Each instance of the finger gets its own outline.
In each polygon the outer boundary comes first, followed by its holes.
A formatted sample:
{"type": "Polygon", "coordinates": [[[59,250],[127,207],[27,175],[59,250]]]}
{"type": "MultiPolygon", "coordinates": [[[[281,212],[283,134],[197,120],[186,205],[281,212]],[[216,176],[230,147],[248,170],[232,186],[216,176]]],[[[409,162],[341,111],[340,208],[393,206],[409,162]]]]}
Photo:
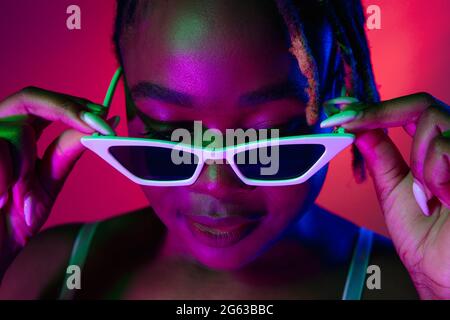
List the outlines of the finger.
{"type": "Polygon", "coordinates": [[[33,171],[36,158],[36,143],[34,130],[31,126],[26,124],[19,126],[15,124],[9,124],[2,123],[0,126],[0,139],[6,143],[7,143],[9,154],[11,161],[10,173],[13,178],[13,183],[33,171]]]}
{"type": "Polygon", "coordinates": [[[65,131],[51,143],[45,151],[40,166],[39,171],[40,181],[42,182],[43,186],[53,198],[55,198],[76,161],[80,158],[85,148],[80,142],[80,138],[86,135],[76,130],[70,129],[65,131]]]}
{"type": "Polygon", "coordinates": [[[106,116],[107,112],[108,112],[108,108],[102,105],[94,103],[87,99],[70,95],[64,94],[61,95],[67,98],[72,100],[79,104],[79,105],[84,106],[91,112],[103,117],[106,116]]]}
{"type": "Polygon", "coordinates": [[[392,191],[404,178],[408,174],[409,170],[408,166],[396,146],[385,132],[381,129],[375,129],[377,130],[368,131],[356,134],[355,144],[361,153],[367,165],[369,172],[373,179],[377,194],[382,203],[388,198],[392,191]]]}
{"type": "Polygon", "coordinates": [[[47,220],[51,207],[67,176],[75,163],[79,158],[84,150],[84,146],[79,143],[80,138],[86,134],[73,129],[70,129],[63,132],[59,137],[55,139],[45,151],[42,160],[38,164],[32,174],[20,178],[14,187],[14,195],[21,209],[20,219],[22,219],[32,232],[37,232],[47,220]]]}
{"type": "MultiPolygon", "coordinates": [[[[44,153],[39,171],[40,181],[42,182],[43,186],[52,197],[56,197],[70,172],[77,161],[86,149],[81,143],[80,138],[86,135],[84,134],[72,129],[70,129],[65,131],[51,143],[44,153]]],[[[106,121],[113,129],[117,126],[120,118],[116,116],[106,121]]]]}
{"type": "Polygon", "coordinates": [[[54,201],[42,187],[36,176],[29,176],[21,179],[13,186],[13,194],[14,200],[18,205],[19,210],[15,210],[12,212],[11,219],[16,219],[16,226],[19,222],[23,225],[24,224],[28,227],[21,231],[25,232],[21,237],[24,244],[29,236],[38,232],[47,219],[54,201]]]}
{"type": "Polygon", "coordinates": [[[425,165],[424,166],[425,159],[428,154],[428,150],[434,138],[442,136],[442,133],[450,129],[450,113],[444,112],[442,108],[434,107],[429,107],[421,115],[418,121],[415,132],[411,152],[411,169],[415,178],[423,184],[423,176],[425,165]]]}
{"type": "MultiPolygon", "coordinates": [[[[338,123],[331,117],[326,120],[334,125],[340,125],[347,130],[355,132],[380,128],[398,127],[401,126],[411,128],[411,125],[416,124],[422,113],[431,106],[436,106],[446,112],[450,112],[448,107],[430,95],[425,93],[420,93],[372,104],[363,104],[359,103],[355,109],[350,105],[342,112],[334,116],[338,119],[338,123]],[[346,115],[344,118],[342,114],[346,115]]],[[[407,130],[410,134],[414,134],[411,130],[407,130]]]]}
{"type": "Polygon", "coordinates": [[[450,139],[443,136],[440,136],[433,139],[427,151],[425,159],[424,172],[423,176],[426,187],[445,205],[450,209],[450,139]]]}
{"type": "MultiPolygon", "coordinates": [[[[11,156],[9,148],[9,145],[6,140],[0,138],[0,197],[3,197],[8,191],[13,181],[13,175],[12,173],[13,169],[11,156]]],[[[2,207],[0,204],[0,208],[2,207]]]]}
{"type": "MultiPolygon", "coordinates": [[[[62,98],[66,98],[75,102],[79,105],[81,109],[86,110],[90,112],[103,118],[107,116],[108,108],[98,104],[94,103],[87,99],[66,94],[58,93],[62,98]]],[[[38,117],[33,117],[30,122],[36,130],[36,139],[38,139],[43,131],[51,122],[45,119],[38,117]]]]}
{"type": "Polygon", "coordinates": [[[85,134],[73,129],[66,130],[47,147],[37,169],[37,179],[26,181],[27,185],[22,187],[26,190],[23,202],[24,206],[23,211],[25,223],[34,231],[38,231],[46,221],[50,212],[51,205],[55,200],[69,174],[77,161],[86,149],[80,142],[81,137],[85,136],[85,134]]]}
{"type": "MultiPolygon", "coordinates": [[[[6,124],[2,123],[0,127],[0,139],[7,147],[11,164],[9,167],[10,176],[12,179],[8,184],[8,189],[5,194],[5,198],[0,199],[4,205],[8,203],[13,204],[21,210],[24,203],[25,196],[30,187],[28,183],[33,178],[36,158],[36,144],[34,131],[32,127],[28,124],[20,126],[10,123],[6,124]]],[[[13,216],[8,215],[8,219],[16,221],[23,221],[22,210],[8,211],[9,213],[13,212],[17,213],[13,216]]],[[[0,162],[5,163],[6,153],[2,150],[2,157],[0,162]]]]}
{"type": "MultiPolygon", "coordinates": [[[[77,103],[75,100],[66,95],[53,92],[33,87],[28,87],[20,92],[9,97],[0,103],[0,118],[22,115],[29,115],[36,116],[48,121],[59,121],[79,131],[86,133],[91,133],[94,131],[98,131],[103,134],[110,134],[111,130],[104,121],[97,115],[90,112],[87,103],[85,105],[77,103]]],[[[39,128],[39,131],[46,127],[44,125],[39,128]]]]}

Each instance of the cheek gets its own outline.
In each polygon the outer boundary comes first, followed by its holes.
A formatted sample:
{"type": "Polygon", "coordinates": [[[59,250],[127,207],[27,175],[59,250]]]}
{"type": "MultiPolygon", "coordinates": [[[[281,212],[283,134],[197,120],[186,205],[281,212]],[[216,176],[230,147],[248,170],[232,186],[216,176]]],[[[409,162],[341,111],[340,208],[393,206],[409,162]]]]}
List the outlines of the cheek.
{"type": "Polygon", "coordinates": [[[267,206],[268,213],[276,220],[280,221],[280,223],[291,222],[297,218],[301,217],[301,214],[306,212],[309,208],[316,200],[324,183],[328,169],[328,165],[326,165],[307,181],[304,183],[297,185],[278,187],[260,187],[262,193],[261,198],[264,199],[267,206]]]}
{"type": "MultiPolygon", "coordinates": [[[[298,214],[303,211],[315,201],[323,178],[316,179],[317,175],[313,179],[300,185],[281,187],[260,187],[253,191],[255,196],[259,199],[265,199],[264,203],[260,203],[264,209],[271,223],[267,225],[276,229],[285,226],[297,218],[298,214]]],[[[180,210],[186,210],[186,205],[192,202],[195,192],[190,191],[189,188],[175,187],[168,188],[164,187],[141,187],[151,206],[164,223],[170,224],[171,221],[176,219],[176,213],[180,210]]],[[[253,197],[249,197],[247,205],[245,199],[240,199],[239,204],[248,208],[252,208],[255,200],[253,197]]]]}
{"type": "Polygon", "coordinates": [[[173,225],[175,221],[177,212],[179,208],[178,204],[186,200],[186,192],[183,192],[183,188],[167,187],[154,187],[142,186],[141,188],[145,195],[148,200],[149,204],[153,209],[157,215],[165,225],[169,227],[173,225]],[[178,201],[174,201],[175,198],[178,201]]]}
{"type": "Polygon", "coordinates": [[[307,182],[300,185],[272,188],[264,188],[263,193],[266,201],[269,218],[274,228],[283,228],[296,219],[301,212],[313,202],[312,191],[311,184],[307,182]]]}

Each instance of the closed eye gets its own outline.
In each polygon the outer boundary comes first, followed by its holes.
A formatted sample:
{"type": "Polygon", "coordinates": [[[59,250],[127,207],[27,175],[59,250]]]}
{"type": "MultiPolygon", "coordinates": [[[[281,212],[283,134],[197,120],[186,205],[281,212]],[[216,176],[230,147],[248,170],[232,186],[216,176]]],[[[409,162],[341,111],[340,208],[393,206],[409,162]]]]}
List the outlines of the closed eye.
{"type": "Polygon", "coordinates": [[[279,129],[279,136],[290,136],[306,134],[311,133],[311,127],[307,124],[305,116],[301,116],[292,119],[288,121],[280,124],[272,123],[269,121],[262,122],[252,126],[255,130],[262,129],[279,129]]]}
{"type": "Polygon", "coordinates": [[[138,115],[144,125],[144,131],[139,134],[145,137],[157,139],[167,140],[171,141],[173,131],[182,128],[188,130],[192,135],[194,131],[194,123],[190,121],[175,121],[171,122],[167,121],[159,121],[151,118],[137,110],[138,115]]]}

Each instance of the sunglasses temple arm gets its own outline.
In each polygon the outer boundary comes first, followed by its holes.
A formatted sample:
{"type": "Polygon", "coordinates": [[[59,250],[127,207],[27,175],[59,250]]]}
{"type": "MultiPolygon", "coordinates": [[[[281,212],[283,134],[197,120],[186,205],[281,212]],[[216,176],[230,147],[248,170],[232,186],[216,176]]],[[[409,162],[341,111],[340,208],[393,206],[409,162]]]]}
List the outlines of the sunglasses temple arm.
{"type": "Polygon", "coordinates": [[[122,74],[122,69],[120,66],[116,71],[110,82],[107,92],[104,99],[103,104],[106,108],[109,108],[111,104],[114,94],[116,88],[122,74]]]}

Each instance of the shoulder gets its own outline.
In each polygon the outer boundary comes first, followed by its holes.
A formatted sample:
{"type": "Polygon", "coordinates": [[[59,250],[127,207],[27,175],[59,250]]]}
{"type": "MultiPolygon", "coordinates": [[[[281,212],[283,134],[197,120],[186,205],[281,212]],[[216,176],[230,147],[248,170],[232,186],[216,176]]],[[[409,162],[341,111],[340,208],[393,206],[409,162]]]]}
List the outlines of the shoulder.
{"type": "Polygon", "coordinates": [[[7,270],[0,286],[0,299],[35,299],[39,297],[47,295],[47,291],[52,282],[59,282],[58,276],[63,274],[70,256],[71,251],[74,240],[81,226],[80,224],[74,224],[55,227],[44,231],[34,236],[18,255],[7,270]]]}
{"type": "MultiPolygon", "coordinates": [[[[372,244],[368,266],[375,266],[376,271],[368,272],[366,275],[366,283],[364,284],[363,299],[418,299],[417,292],[411,280],[408,272],[402,263],[391,240],[389,238],[372,231],[372,244]],[[367,288],[367,281],[371,281],[370,276],[379,270],[381,289],[375,288],[371,290],[367,288]]],[[[343,263],[349,266],[359,235],[360,227],[320,207],[316,207],[300,221],[299,226],[302,237],[314,245],[314,247],[319,249],[328,260],[334,263],[343,263]]]]}
{"type": "MultiPolygon", "coordinates": [[[[83,224],[71,224],[54,227],[43,231],[34,237],[25,247],[15,259],[7,271],[0,286],[0,299],[25,299],[54,298],[58,295],[70,258],[75,240],[83,224]]],[[[136,239],[147,240],[151,243],[156,243],[163,233],[163,229],[160,223],[149,208],[134,211],[130,213],[102,221],[98,225],[89,253],[87,261],[88,270],[97,269],[98,256],[109,258],[107,262],[118,264],[123,262],[127,253],[136,252],[139,241],[136,239]]]]}
{"type": "Polygon", "coordinates": [[[374,233],[371,255],[369,262],[369,266],[374,266],[371,272],[368,273],[366,280],[373,283],[379,280],[379,288],[368,289],[367,284],[363,294],[363,299],[419,299],[419,297],[408,272],[401,261],[391,240],[381,235],[374,233]]]}
{"type": "Polygon", "coordinates": [[[92,299],[113,298],[110,294],[120,294],[120,289],[134,269],[152,260],[158,251],[164,238],[166,230],[163,224],[155,214],[151,208],[144,208],[122,216],[104,221],[98,226],[94,237],[84,266],[82,270],[82,286],[83,290],[79,290],[75,299],[92,299]]]}

